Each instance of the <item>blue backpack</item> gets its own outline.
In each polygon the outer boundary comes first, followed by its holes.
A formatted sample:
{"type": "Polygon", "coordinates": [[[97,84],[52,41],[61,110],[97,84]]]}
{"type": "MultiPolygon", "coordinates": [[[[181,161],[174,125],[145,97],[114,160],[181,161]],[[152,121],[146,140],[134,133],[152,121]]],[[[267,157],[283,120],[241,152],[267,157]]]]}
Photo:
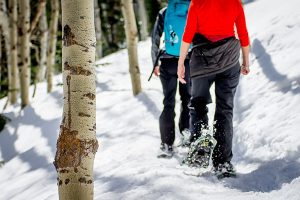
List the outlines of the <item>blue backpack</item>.
{"type": "Polygon", "coordinates": [[[171,55],[175,56],[179,56],[182,37],[184,31],[190,0],[169,0],[168,3],[167,10],[165,16],[164,22],[165,44],[166,52],[171,55]]]}

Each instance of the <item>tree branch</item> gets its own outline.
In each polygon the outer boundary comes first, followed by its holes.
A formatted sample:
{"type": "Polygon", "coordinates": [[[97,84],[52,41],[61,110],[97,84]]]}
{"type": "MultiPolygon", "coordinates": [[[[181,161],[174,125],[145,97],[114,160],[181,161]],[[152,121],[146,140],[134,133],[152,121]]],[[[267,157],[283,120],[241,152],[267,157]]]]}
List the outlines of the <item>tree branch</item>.
{"type": "Polygon", "coordinates": [[[32,23],[31,21],[31,26],[29,31],[30,33],[31,34],[33,30],[34,30],[37,25],[41,15],[42,15],[43,9],[44,8],[46,4],[46,0],[40,0],[38,5],[37,10],[35,17],[34,16],[32,23]]]}

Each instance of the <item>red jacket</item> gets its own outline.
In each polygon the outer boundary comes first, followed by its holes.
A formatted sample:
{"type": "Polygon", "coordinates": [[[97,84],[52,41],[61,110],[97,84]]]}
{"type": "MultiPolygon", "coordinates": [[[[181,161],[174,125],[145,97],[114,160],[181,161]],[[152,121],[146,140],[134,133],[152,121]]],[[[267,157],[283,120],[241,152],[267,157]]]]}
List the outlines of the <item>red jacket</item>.
{"type": "Polygon", "coordinates": [[[214,42],[228,37],[235,36],[234,28],[234,24],[236,25],[236,29],[240,40],[241,46],[249,46],[249,38],[245,20],[245,17],[242,5],[241,6],[240,0],[192,0],[189,9],[185,31],[183,37],[183,42],[191,43],[193,39],[195,33],[199,33],[203,35],[208,39],[214,42]]]}

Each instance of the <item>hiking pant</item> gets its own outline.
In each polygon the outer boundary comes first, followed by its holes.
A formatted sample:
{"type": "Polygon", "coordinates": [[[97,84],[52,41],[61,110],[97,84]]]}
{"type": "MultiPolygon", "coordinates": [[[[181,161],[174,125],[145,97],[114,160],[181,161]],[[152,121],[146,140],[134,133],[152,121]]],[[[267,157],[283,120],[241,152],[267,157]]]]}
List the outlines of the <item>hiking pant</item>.
{"type": "Polygon", "coordinates": [[[208,109],[206,105],[212,102],[209,90],[214,81],[215,84],[216,108],[214,118],[214,137],[217,141],[217,144],[213,152],[212,158],[214,166],[224,162],[231,161],[232,155],[232,147],[233,127],[232,123],[234,102],[234,97],[239,80],[240,74],[240,65],[238,62],[236,65],[223,72],[205,77],[199,77],[191,78],[191,93],[190,112],[191,139],[190,137],[191,142],[201,136],[201,129],[202,129],[208,126],[208,109]]]}
{"type": "MultiPolygon", "coordinates": [[[[161,142],[169,145],[173,145],[175,138],[175,110],[174,112],[175,106],[175,99],[177,88],[177,74],[178,58],[161,58],[160,74],[160,78],[162,85],[164,97],[163,102],[163,110],[159,118],[159,125],[161,137],[161,142]]],[[[181,133],[185,128],[189,129],[189,110],[188,106],[190,98],[189,75],[189,63],[187,59],[185,63],[186,68],[185,79],[187,80],[187,84],[183,84],[179,83],[179,95],[180,93],[181,106],[179,122],[179,129],[181,133]]]]}

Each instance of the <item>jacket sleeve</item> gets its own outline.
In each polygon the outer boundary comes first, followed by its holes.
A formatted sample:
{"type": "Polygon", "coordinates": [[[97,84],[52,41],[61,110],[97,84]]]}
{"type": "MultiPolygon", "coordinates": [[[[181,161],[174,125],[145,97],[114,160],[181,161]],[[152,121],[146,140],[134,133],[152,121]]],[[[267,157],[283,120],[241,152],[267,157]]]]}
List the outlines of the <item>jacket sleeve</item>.
{"type": "Polygon", "coordinates": [[[153,63],[153,65],[155,61],[158,53],[159,51],[160,43],[160,39],[162,35],[164,27],[164,18],[166,10],[165,8],[161,10],[158,15],[155,22],[151,37],[152,38],[152,42],[151,53],[153,63]]]}
{"type": "Polygon", "coordinates": [[[182,40],[187,43],[191,43],[193,39],[197,29],[197,23],[198,25],[197,18],[197,10],[193,2],[191,2],[190,5],[187,17],[186,25],[185,28],[182,40]]]}
{"type": "Polygon", "coordinates": [[[240,39],[241,46],[248,46],[250,42],[246,24],[245,16],[243,8],[240,2],[239,3],[238,7],[239,13],[235,23],[239,39],[240,39]]]}

